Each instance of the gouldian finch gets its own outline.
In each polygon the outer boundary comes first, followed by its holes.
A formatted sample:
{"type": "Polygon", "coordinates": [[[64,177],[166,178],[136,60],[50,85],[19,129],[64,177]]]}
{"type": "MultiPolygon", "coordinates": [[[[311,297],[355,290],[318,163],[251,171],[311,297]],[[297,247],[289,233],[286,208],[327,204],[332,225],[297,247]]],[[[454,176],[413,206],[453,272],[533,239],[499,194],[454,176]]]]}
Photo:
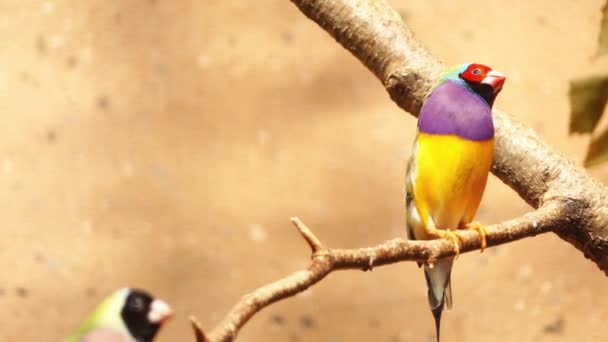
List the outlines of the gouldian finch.
{"type": "MultiPolygon", "coordinates": [[[[486,228],[473,220],[483,195],[493,158],[494,130],[491,108],[505,81],[505,76],[483,64],[467,63],[447,71],[432,89],[422,106],[418,122],[418,131],[408,165],[406,179],[407,238],[414,240],[426,240],[438,238],[447,238],[452,242],[457,256],[460,250],[458,229],[473,229],[479,232],[482,242],[482,252],[486,245],[486,228]]],[[[452,305],[451,286],[451,273],[454,257],[439,260],[433,265],[424,265],[424,272],[427,284],[429,304],[435,320],[437,341],[439,342],[441,315],[445,304],[449,309],[452,305]]]]}
{"type": "Polygon", "coordinates": [[[123,288],[115,292],[105,299],[95,310],[65,342],[152,342],[162,324],[172,316],[172,310],[163,300],[156,299],[146,292],[138,289],[123,288]]]}

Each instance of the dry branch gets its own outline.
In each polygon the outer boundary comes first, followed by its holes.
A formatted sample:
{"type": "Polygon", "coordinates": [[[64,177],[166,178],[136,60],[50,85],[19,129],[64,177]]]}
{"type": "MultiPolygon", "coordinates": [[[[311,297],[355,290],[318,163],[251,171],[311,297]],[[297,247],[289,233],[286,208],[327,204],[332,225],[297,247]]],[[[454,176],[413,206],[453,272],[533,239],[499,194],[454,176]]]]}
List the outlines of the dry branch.
{"type": "MultiPolygon", "coordinates": [[[[392,239],[378,246],[356,249],[327,249],[309,228],[297,218],[292,218],[292,222],[312,250],[311,264],[304,270],[298,271],[286,277],[262,287],[244,296],[208,335],[204,335],[200,326],[194,318],[192,322],[198,342],[220,342],[232,341],[245,323],[255,314],[263,308],[277,301],[304,291],[327,276],[331,271],[351,269],[369,270],[373,268],[402,261],[417,261],[432,264],[438,259],[454,255],[453,245],[446,240],[418,241],[411,241],[401,238],[392,239]]],[[[552,201],[539,209],[521,217],[488,227],[487,244],[491,246],[507,243],[524,238],[559,229],[569,223],[564,212],[570,209],[561,201],[552,201]]],[[[475,231],[462,231],[461,252],[467,252],[479,249],[482,245],[479,236],[475,231]]]]}
{"type": "MultiPolygon", "coordinates": [[[[488,247],[551,231],[578,248],[603,271],[608,274],[608,222],[607,189],[564,156],[552,150],[531,130],[516,122],[501,110],[495,110],[496,144],[492,172],[537,210],[516,219],[488,227],[488,247]]],[[[443,68],[442,64],[415,40],[397,12],[385,0],[291,0],[303,13],[322,27],[366,66],[383,84],[393,100],[403,109],[414,115],[418,115],[423,99],[443,68]]],[[[258,289],[244,296],[208,335],[203,334],[199,324],[194,319],[192,323],[199,342],[232,341],[242,327],[255,313],[272,303],[306,290],[334,270],[349,269],[367,269],[406,260],[432,263],[440,258],[454,254],[451,243],[442,240],[426,241],[409,241],[399,238],[388,241],[378,246],[359,249],[328,249],[298,218],[292,221],[312,250],[312,260],[309,267],[258,289]]],[[[477,233],[465,231],[460,251],[465,252],[481,248],[477,233]]]]}

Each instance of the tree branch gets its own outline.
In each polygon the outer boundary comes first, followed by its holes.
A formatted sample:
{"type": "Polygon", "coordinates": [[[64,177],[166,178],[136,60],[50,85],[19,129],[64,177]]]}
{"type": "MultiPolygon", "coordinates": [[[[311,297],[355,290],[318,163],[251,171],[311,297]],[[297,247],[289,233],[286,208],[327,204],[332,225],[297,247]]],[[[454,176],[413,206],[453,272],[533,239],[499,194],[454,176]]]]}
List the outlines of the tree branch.
{"type": "MultiPolygon", "coordinates": [[[[453,245],[446,240],[412,241],[401,238],[393,239],[373,247],[354,249],[332,249],[324,248],[320,241],[304,223],[297,218],[292,218],[292,222],[312,249],[311,264],[304,270],[298,271],[286,277],[258,289],[242,297],[220,323],[206,337],[196,319],[191,318],[197,342],[225,342],[234,340],[239,330],[252,316],[265,307],[275,302],[304,291],[324,278],[333,271],[351,269],[371,270],[372,268],[403,261],[415,261],[432,264],[441,258],[454,255],[453,245]]],[[[558,229],[567,224],[565,212],[570,209],[568,200],[554,200],[537,210],[521,217],[488,227],[487,246],[495,246],[558,229]]],[[[475,231],[462,231],[461,253],[477,250],[481,247],[481,240],[475,231]]]]}
{"type": "MultiPolygon", "coordinates": [[[[493,246],[550,231],[554,232],[580,250],[608,275],[608,192],[602,185],[564,156],[552,150],[531,130],[516,122],[501,110],[495,110],[496,143],[492,172],[537,210],[521,217],[488,227],[487,246],[493,246]]],[[[291,0],[303,13],[322,27],[366,66],[383,84],[391,97],[400,107],[416,116],[428,91],[443,69],[441,63],[416,41],[398,13],[383,0],[291,0]]],[[[264,286],[244,296],[208,335],[203,334],[200,325],[193,318],[192,323],[198,342],[232,341],[245,323],[261,309],[277,301],[304,291],[335,270],[356,269],[368,270],[372,268],[401,261],[417,261],[431,264],[440,258],[454,255],[453,246],[445,240],[413,241],[397,238],[373,247],[357,249],[326,249],[317,237],[297,217],[291,220],[312,250],[312,260],[307,269],[296,272],[273,283],[264,286]]],[[[479,249],[481,242],[477,233],[464,231],[461,246],[461,253],[479,249]]]]}

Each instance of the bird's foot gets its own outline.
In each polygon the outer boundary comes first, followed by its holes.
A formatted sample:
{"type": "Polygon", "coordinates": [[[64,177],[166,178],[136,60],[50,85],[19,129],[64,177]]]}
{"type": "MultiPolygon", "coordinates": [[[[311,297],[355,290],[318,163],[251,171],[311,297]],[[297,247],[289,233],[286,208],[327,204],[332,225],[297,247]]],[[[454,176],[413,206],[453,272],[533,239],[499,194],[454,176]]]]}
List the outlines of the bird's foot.
{"type": "Polygon", "coordinates": [[[446,239],[452,243],[454,247],[455,256],[458,257],[460,253],[460,244],[462,237],[458,231],[447,230],[439,229],[427,229],[427,233],[438,238],[446,239]]]}
{"type": "Polygon", "coordinates": [[[466,230],[474,230],[478,232],[480,236],[481,242],[481,251],[482,253],[487,246],[487,243],[486,238],[488,234],[488,230],[487,229],[484,225],[479,222],[471,222],[463,225],[459,228],[466,230]]]}

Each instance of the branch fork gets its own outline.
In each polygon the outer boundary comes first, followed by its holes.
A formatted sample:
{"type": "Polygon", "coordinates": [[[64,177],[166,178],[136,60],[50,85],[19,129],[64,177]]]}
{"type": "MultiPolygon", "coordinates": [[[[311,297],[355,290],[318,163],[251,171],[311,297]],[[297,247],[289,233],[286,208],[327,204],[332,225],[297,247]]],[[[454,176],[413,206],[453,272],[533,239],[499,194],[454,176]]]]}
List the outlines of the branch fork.
{"type": "MultiPolygon", "coordinates": [[[[337,270],[358,269],[366,271],[376,267],[403,261],[416,261],[431,265],[440,259],[455,254],[452,242],[445,240],[413,241],[402,238],[396,238],[376,246],[356,249],[333,249],[324,247],[319,238],[299,219],[295,217],[290,220],[311,249],[311,262],[307,268],[296,272],[286,277],[262,287],[242,297],[218,326],[206,336],[196,319],[192,317],[191,321],[197,342],[224,342],[233,341],[241,327],[256,313],[265,307],[277,301],[304,291],[321,280],[330,273],[337,270]]],[[[535,211],[518,218],[488,227],[487,243],[489,247],[554,230],[563,225],[562,214],[566,209],[564,202],[553,201],[535,211]]],[[[475,231],[462,231],[461,253],[481,249],[481,240],[475,231]]]]}

